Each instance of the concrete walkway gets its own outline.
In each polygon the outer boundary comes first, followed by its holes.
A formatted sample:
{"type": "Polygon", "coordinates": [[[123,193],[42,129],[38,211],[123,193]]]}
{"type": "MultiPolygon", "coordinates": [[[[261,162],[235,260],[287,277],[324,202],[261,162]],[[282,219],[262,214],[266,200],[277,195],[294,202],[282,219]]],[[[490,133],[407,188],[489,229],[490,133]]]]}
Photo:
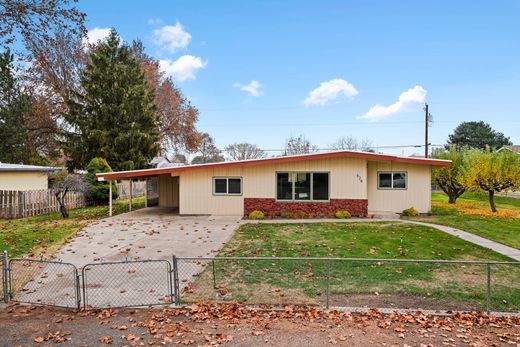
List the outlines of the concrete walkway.
{"type": "Polygon", "coordinates": [[[327,223],[355,223],[378,222],[397,222],[420,225],[431,227],[482,247],[487,248],[517,261],[520,261],[520,250],[476,235],[462,230],[447,226],[436,224],[407,220],[388,218],[382,218],[380,219],[301,219],[295,219],[263,220],[259,221],[245,220],[241,221],[242,224],[251,223],[273,223],[277,224],[290,223],[318,223],[322,222],[327,223]]]}

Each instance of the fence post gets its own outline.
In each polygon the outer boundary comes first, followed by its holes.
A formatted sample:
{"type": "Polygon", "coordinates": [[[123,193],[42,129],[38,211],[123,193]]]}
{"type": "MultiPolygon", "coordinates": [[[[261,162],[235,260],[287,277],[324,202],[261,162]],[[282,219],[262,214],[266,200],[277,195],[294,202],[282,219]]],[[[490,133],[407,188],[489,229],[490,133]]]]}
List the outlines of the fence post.
{"type": "Polygon", "coordinates": [[[487,313],[490,314],[490,310],[491,288],[491,264],[489,263],[487,263],[487,289],[486,293],[487,295],[486,299],[487,313]]]}
{"type": "Polygon", "coordinates": [[[77,307],[79,311],[81,308],[81,298],[80,279],[80,275],[77,268],[74,269],[75,274],[76,284],[76,291],[77,307]]]}
{"type": "Polygon", "coordinates": [[[329,309],[329,305],[330,289],[330,258],[327,258],[327,280],[326,297],[326,308],[329,309]]]}
{"type": "Polygon", "coordinates": [[[217,289],[216,282],[216,275],[215,262],[216,261],[212,260],[212,265],[213,281],[213,288],[216,289],[217,289]]]}
{"type": "Polygon", "coordinates": [[[173,279],[174,283],[173,287],[174,291],[175,302],[174,302],[176,306],[180,306],[180,295],[179,284],[178,269],[178,265],[177,258],[174,254],[172,258],[172,263],[173,279]]]}
{"type": "Polygon", "coordinates": [[[3,292],[4,296],[3,299],[4,303],[8,304],[9,302],[10,297],[9,278],[9,259],[7,251],[4,251],[3,255],[3,266],[2,270],[3,274],[3,279],[2,283],[3,287],[3,292]]]}

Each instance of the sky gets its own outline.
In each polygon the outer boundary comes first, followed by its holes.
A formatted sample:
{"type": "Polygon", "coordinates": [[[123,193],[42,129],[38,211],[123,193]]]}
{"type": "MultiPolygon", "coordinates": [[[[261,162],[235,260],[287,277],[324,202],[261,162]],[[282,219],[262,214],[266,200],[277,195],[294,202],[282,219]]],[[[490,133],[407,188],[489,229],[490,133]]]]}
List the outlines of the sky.
{"type": "MultiPolygon", "coordinates": [[[[303,134],[320,148],[328,148],[338,137],[345,136],[371,140],[374,146],[416,145],[424,143],[424,102],[428,103],[434,120],[430,130],[430,144],[444,144],[455,127],[463,121],[482,120],[520,144],[520,115],[517,104],[520,90],[520,1],[372,1],[368,0],[350,1],[270,1],[218,1],[172,0],[122,1],[80,0],[79,7],[86,12],[90,40],[100,39],[113,27],[125,41],[142,40],[148,53],[159,60],[164,71],[200,111],[198,129],[212,134],[219,149],[233,142],[251,142],[264,149],[282,149],[288,136],[303,134]]],[[[379,148],[381,152],[406,155],[424,152],[419,148],[379,148]]]]}

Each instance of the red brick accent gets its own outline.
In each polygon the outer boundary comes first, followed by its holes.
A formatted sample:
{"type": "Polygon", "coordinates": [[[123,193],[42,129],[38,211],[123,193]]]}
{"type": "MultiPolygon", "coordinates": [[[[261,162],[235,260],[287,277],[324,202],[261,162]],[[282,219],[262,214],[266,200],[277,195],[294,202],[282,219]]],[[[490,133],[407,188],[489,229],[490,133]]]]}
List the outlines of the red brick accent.
{"type": "Polygon", "coordinates": [[[281,202],[274,199],[266,198],[244,198],[244,213],[247,217],[251,211],[258,210],[265,212],[266,216],[274,214],[279,217],[280,211],[284,210],[289,214],[303,212],[308,215],[317,215],[321,213],[327,216],[334,216],[335,213],[340,210],[345,210],[350,212],[354,216],[366,216],[368,212],[368,199],[330,199],[330,201],[324,202],[281,202]]]}

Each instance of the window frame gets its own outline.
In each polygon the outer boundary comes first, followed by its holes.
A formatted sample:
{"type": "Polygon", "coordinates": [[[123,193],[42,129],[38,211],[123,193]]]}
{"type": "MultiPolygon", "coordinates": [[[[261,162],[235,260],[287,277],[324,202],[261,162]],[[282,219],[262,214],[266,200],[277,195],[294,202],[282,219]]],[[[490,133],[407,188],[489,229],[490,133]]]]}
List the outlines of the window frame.
{"type": "Polygon", "coordinates": [[[380,190],[407,190],[408,188],[408,171],[377,171],[377,189],[380,190]],[[395,173],[404,174],[405,176],[405,187],[403,188],[394,188],[394,174],[397,174],[395,173]],[[391,176],[391,187],[381,187],[380,184],[380,174],[390,174],[391,176]]]}
{"type": "Polygon", "coordinates": [[[325,203],[330,202],[331,196],[331,175],[330,171],[316,171],[300,170],[294,171],[275,171],[275,201],[280,202],[285,202],[306,203],[313,202],[318,203],[323,202],[325,203]],[[292,184],[292,199],[278,199],[278,174],[288,173],[289,175],[294,174],[303,173],[307,173],[311,175],[310,186],[310,200],[295,200],[295,182],[291,182],[292,184]],[[313,199],[314,193],[314,181],[313,181],[315,173],[324,174],[328,174],[328,183],[327,187],[328,193],[328,198],[325,200],[317,200],[313,199]]]}
{"type": "Polygon", "coordinates": [[[212,195],[215,196],[242,196],[243,194],[243,177],[241,176],[213,176],[212,179],[212,195]],[[240,181],[240,193],[229,193],[229,179],[239,179],[240,181]],[[218,193],[215,191],[216,187],[216,180],[218,179],[225,179],[226,181],[226,193],[218,193]]]}

